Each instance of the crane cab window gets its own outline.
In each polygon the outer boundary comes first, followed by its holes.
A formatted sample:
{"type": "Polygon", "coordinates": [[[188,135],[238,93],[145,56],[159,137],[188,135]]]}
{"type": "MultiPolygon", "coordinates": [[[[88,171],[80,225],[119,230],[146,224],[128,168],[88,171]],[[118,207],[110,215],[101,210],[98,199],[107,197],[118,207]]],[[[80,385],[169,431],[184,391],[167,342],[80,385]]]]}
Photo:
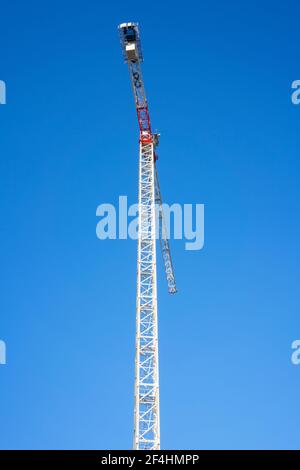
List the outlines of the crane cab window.
{"type": "Polygon", "coordinates": [[[129,42],[134,42],[136,38],[136,34],[134,29],[133,28],[129,28],[125,30],[125,39],[129,42]]]}

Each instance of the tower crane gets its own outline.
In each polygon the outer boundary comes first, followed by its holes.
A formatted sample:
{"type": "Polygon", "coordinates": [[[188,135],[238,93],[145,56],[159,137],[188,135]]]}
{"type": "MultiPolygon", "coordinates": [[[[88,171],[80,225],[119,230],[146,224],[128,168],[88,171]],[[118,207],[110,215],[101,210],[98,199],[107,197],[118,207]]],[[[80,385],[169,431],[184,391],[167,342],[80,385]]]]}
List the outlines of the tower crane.
{"type": "Polygon", "coordinates": [[[157,307],[156,243],[156,206],[159,214],[159,236],[169,293],[173,294],[177,291],[164,215],[157,168],[157,156],[156,149],[159,143],[159,134],[152,131],[149,111],[142,74],[141,65],[143,58],[138,23],[130,22],[119,24],[119,31],[124,60],[128,64],[131,81],[133,89],[139,127],[139,165],[138,240],[137,285],[136,310],[136,339],[135,372],[134,436],[133,449],[160,449],[160,420],[159,397],[158,342],[157,307]]]}

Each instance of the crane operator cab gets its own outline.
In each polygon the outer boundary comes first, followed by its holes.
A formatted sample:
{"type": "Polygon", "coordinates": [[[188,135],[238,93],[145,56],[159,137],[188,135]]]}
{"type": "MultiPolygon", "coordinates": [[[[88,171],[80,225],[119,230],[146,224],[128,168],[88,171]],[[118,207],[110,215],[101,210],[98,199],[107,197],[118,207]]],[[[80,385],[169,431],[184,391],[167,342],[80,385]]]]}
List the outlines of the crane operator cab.
{"type": "Polygon", "coordinates": [[[138,24],[130,22],[131,23],[123,23],[119,25],[119,30],[122,48],[125,62],[133,62],[142,61],[142,56],[140,42],[138,24]]]}
{"type": "Polygon", "coordinates": [[[131,27],[124,28],[124,35],[127,42],[134,42],[136,39],[136,34],[134,28],[135,27],[129,26],[131,27]]]}

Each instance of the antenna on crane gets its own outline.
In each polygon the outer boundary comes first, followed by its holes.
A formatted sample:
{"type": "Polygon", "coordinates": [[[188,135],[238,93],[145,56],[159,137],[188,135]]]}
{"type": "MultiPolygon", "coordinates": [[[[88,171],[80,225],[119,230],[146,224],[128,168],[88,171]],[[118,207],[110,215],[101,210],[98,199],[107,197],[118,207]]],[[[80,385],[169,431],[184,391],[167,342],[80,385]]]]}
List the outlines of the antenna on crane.
{"type": "Polygon", "coordinates": [[[130,22],[119,24],[119,31],[124,59],[128,66],[133,89],[140,131],[139,142],[139,189],[138,252],[137,292],[136,307],[136,347],[135,370],[134,444],[134,449],[160,449],[159,377],[158,362],[157,290],[156,261],[156,203],[159,208],[160,242],[168,285],[168,289],[171,294],[177,292],[175,279],[164,217],[163,208],[156,163],[157,159],[156,148],[159,142],[159,134],[152,132],[149,112],[142,75],[141,64],[143,60],[140,37],[139,28],[137,23],[130,22]]]}

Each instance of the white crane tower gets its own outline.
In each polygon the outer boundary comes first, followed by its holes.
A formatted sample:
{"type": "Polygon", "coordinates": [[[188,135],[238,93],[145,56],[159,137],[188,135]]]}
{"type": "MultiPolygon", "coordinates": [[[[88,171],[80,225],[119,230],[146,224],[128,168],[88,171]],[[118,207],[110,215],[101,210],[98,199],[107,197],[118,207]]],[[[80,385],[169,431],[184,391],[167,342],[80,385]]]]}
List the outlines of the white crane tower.
{"type": "Polygon", "coordinates": [[[159,134],[152,132],[148,107],[141,69],[142,55],[138,23],[129,23],[119,24],[119,30],[122,48],[125,61],[128,65],[133,89],[140,131],[139,140],[139,195],[138,206],[139,210],[138,231],[137,297],[136,304],[136,344],[135,377],[134,439],[133,449],[160,449],[159,377],[158,362],[157,291],[156,268],[156,205],[159,211],[159,230],[160,242],[167,279],[169,292],[173,294],[177,291],[163,213],[163,209],[156,164],[156,149],[159,139],[159,134]]]}

